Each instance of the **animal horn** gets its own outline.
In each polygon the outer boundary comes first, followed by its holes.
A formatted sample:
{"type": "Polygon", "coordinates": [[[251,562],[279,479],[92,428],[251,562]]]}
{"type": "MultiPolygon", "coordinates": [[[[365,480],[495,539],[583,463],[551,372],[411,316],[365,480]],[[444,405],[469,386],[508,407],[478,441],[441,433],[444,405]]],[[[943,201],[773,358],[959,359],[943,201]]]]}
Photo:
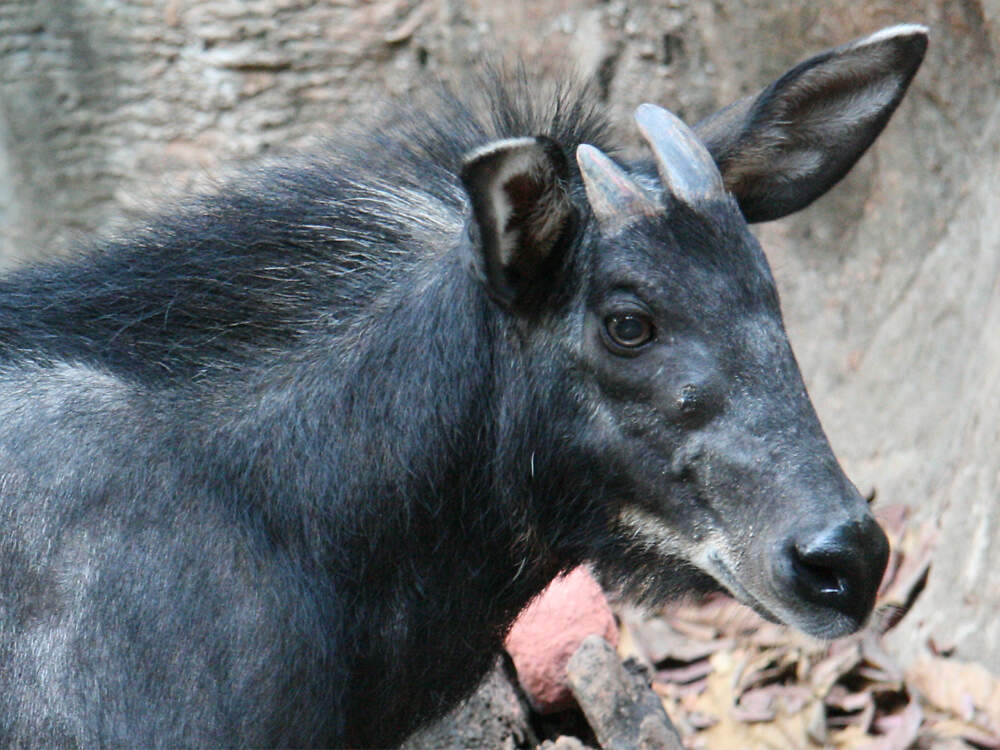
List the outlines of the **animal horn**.
{"type": "Polygon", "coordinates": [[[637,108],[635,117],[638,127],[652,149],[663,187],[678,200],[689,205],[701,200],[723,194],[725,190],[721,174],[711,155],[695,133],[682,121],[672,113],[654,104],[644,103],[637,108]]]}
{"type": "Polygon", "coordinates": [[[624,171],[600,150],[587,144],[577,146],[576,157],[582,176],[587,198],[600,225],[614,229],[621,228],[632,219],[644,216],[654,216],[663,212],[640,186],[635,183],[624,171]]]}

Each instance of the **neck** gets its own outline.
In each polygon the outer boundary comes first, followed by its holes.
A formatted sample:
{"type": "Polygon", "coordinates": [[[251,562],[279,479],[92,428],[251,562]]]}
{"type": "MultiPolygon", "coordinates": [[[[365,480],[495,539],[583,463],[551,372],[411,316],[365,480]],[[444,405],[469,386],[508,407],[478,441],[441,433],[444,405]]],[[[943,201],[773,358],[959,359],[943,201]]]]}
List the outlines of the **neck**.
{"type": "Polygon", "coordinates": [[[476,684],[490,664],[512,619],[564,564],[538,543],[534,506],[558,501],[551,486],[537,491],[530,471],[533,451],[538,474],[545,458],[536,446],[545,443],[539,426],[523,424],[534,411],[523,360],[506,318],[460,267],[430,283],[424,294],[403,294],[381,301],[379,317],[351,332],[351,343],[316,341],[296,359],[261,374],[257,386],[241,386],[234,395],[237,413],[215,437],[230,460],[226,485],[236,502],[253,504],[252,512],[282,544],[303,546],[317,587],[349,592],[350,612],[329,620],[343,622],[346,631],[334,635],[356,650],[352,695],[379,707],[383,723],[375,736],[383,739],[390,726],[411,726],[407,715],[433,715],[476,684]],[[449,685],[448,692],[410,692],[416,685],[449,685]],[[469,675],[465,684],[455,681],[455,673],[469,675]]]}

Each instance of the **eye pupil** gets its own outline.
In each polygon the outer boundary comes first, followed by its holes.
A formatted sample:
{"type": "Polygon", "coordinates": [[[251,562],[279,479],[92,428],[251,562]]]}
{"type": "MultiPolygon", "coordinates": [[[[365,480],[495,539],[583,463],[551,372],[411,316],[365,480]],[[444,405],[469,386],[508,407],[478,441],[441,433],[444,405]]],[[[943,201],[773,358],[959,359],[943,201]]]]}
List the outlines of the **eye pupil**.
{"type": "Polygon", "coordinates": [[[619,346],[629,348],[635,348],[641,346],[651,340],[653,331],[651,322],[645,317],[635,314],[616,314],[609,316],[606,320],[606,329],[612,341],[619,346]]]}
{"type": "Polygon", "coordinates": [[[616,338],[624,342],[629,342],[641,339],[644,335],[645,329],[644,323],[634,316],[626,316],[615,322],[615,330],[616,338]]]}

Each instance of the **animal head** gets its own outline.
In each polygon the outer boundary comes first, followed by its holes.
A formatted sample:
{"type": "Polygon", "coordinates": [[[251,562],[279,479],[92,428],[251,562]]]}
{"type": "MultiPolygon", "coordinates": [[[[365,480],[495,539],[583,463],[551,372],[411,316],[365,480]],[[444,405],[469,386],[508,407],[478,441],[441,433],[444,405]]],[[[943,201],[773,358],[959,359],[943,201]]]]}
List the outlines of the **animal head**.
{"type": "Polygon", "coordinates": [[[920,65],[926,45],[926,28],[908,25],[894,27],[802,62],[758,94],[739,101],[691,129],[668,111],[647,103],[634,116],[652,157],[625,164],[584,143],[571,151],[542,134],[494,142],[467,155],[461,176],[471,205],[469,256],[475,273],[497,304],[522,327],[526,348],[544,349],[558,364],[553,371],[578,414],[565,450],[584,455],[609,491],[608,538],[589,554],[648,594],[666,587],[659,580],[687,571],[689,582],[720,585],[763,615],[824,638],[857,630],[870,614],[887,558],[887,542],[861,497],[838,465],[811,405],[784,329],[776,289],[766,259],[747,223],[778,218],[806,206],[836,184],[880,133],[920,65]]]}

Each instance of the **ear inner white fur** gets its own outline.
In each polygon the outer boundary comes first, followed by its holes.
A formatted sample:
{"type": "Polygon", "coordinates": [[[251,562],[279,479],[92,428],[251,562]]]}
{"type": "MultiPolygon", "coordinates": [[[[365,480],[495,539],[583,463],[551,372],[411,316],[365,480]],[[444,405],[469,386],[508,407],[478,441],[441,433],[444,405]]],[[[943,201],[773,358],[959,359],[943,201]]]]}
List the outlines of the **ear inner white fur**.
{"type": "Polygon", "coordinates": [[[471,203],[480,245],[475,263],[494,297],[509,303],[524,289],[518,288],[537,282],[544,273],[552,251],[571,219],[573,208],[565,187],[569,175],[565,156],[557,144],[544,137],[527,137],[496,141],[468,154],[463,161],[461,176],[471,203]]]}

